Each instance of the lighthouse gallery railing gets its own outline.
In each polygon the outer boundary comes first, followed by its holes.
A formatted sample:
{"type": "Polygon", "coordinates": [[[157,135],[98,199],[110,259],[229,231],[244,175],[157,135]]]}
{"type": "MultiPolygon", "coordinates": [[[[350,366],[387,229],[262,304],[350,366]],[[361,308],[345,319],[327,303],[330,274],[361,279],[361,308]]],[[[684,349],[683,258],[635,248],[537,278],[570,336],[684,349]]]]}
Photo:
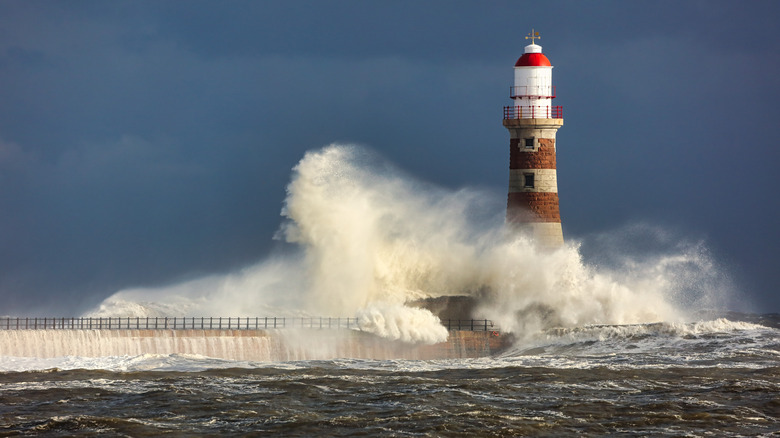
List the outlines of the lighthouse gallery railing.
{"type": "Polygon", "coordinates": [[[504,110],[503,119],[522,119],[545,118],[559,119],[564,117],[563,116],[562,106],[505,106],[503,112],[504,110]]]}

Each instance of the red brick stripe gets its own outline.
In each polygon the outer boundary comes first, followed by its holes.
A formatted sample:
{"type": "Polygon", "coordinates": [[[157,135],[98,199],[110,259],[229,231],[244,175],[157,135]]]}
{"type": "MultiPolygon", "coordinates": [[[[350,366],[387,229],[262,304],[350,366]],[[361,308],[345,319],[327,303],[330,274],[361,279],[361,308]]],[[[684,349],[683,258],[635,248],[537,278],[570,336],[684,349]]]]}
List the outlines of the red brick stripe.
{"type": "Polygon", "coordinates": [[[559,199],[557,193],[539,192],[517,192],[508,194],[507,215],[507,222],[512,223],[545,222],[553,222],[560,223],[559,199]]]}
{"type": "Polygon", "coordinates": [[[520,141],[523,139],[510,139],[510,169],[556,169],[556,153],[554,145],[555,139],[538,138],[539,148],[535,151],[526,151],[520,141]]]}

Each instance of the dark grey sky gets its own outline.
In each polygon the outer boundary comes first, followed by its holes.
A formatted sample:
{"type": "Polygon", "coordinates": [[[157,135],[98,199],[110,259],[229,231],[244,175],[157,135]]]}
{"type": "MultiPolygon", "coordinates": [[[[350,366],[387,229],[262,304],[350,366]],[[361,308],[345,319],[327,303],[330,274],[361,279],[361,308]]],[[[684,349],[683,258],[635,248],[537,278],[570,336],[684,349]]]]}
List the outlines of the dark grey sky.
{"type": "Polygon", "coordinates": [[[501,124],[501,107],[507,104],[513,66],[532,27],[541,32],[543,48],[555,67],[553,78],[566,123],[558,134],[559,193],[566,236],[582,239],[639,222],[651,223],[690,239],[702,239],[758,311],[779,311],[780,205],[776,167],[780,162],[780,26],[779,1],[559,1],[555,2],[363,1],[111,1],[2,1],[0,5],[0,315],[44,311],[70,315],[125,287],[158,285],[208,273],[224,272],[261,260],[272,248],[291,167],[308,151],[336,141],[364,143],[415,177],[449,188],[477,186],[502,194],[507,189],[508,134],[501,124]]]}

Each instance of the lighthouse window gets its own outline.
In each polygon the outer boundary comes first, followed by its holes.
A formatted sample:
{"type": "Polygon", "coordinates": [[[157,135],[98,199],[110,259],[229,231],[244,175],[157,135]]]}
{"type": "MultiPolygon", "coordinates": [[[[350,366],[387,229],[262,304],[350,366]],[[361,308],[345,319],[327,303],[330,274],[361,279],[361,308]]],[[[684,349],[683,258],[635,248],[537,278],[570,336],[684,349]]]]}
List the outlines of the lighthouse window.
{"type": "Polygon", "coordinates": [[[532,173],[525,173],[524,176],[524,187],[527,188],[534,188],[534,174],[532,173]]]}
{"type": "Polygon", "coordinates": [[[530,137],[532,138],[525,138],[525,148],[529,149],[533,149],[534,147],[534,137],[530,137]]]}

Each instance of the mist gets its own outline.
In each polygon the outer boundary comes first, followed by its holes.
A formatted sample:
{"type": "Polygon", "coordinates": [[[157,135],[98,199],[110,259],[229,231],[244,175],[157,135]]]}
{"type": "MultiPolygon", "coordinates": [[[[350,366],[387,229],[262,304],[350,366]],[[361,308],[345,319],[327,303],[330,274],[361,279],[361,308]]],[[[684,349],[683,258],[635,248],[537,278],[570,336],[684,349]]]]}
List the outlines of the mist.
{"type": "Polygon", "coordinates": [[[473,317],[490,319],[503,330],[522,338],[553,327],[575,327],[592,324],[632,324],[691,319],[693,310],[724,305],[732,287],[727,276],[708,253],[705,243],[675,239],[658,227],[640,223],[596,238],[594,263],[584,263],[579,242],[569,240],[565,246],[555,250],[537,248],[531,237],[504,228],[504,195],[472,188],[446,190],[411,177],[366,147],[334,144],[307,153],[293,169],[281,213],[282,219],[276,238],[288,246],[258,263],[225,275],[213,275],[164,287],[121,290],[84,316],[296,316],[359,317],[363,330],[403,341],[433,343],[446,339],[447,332],[432,312],[409,305],[416,300],[446,296],[476,296],[478,304],[473,317]]]}

